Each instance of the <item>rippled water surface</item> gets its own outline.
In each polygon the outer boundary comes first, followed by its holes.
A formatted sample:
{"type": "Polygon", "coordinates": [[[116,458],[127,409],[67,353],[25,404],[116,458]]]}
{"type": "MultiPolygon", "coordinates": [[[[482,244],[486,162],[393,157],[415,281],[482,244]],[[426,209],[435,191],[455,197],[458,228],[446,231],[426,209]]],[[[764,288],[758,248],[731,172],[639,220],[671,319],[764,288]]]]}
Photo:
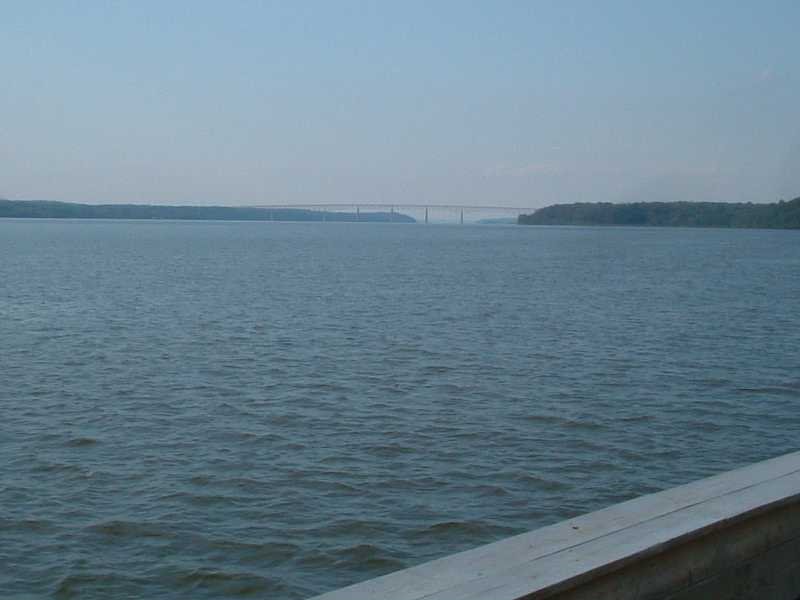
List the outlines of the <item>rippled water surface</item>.
{"type": "Polygon", "coordinates": [[[174,222],[5,221],[0,221],[0,591],[11,598],[301,598],[743,464],[796,450],[800,445],[800,232],[717,230],[174,222]]]}

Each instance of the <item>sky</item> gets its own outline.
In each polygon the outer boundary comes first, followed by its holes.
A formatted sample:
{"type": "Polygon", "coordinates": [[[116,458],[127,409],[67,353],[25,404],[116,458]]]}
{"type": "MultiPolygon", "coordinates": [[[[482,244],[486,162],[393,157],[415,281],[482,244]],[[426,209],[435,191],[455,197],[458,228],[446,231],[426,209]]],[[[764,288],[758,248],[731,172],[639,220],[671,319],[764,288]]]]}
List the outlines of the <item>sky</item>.
{"type": "Polygon", "coordinates": [[[800,57],[797,32],[799,1],[452,1],[446,0],[261,2],[242,0],[31,1],[0,0],[0,197],[102,203],[200,204],[421,203],[534,207],[566,202],[678,200],[770,202],[800,196],[800,57]]]}

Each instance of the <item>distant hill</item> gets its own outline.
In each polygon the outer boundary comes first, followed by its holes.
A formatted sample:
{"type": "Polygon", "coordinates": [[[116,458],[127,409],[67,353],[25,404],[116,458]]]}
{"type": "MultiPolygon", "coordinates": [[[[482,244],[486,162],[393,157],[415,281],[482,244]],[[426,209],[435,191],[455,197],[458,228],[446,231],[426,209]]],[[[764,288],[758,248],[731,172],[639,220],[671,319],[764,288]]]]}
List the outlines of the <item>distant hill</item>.
{"type": "Polygon", "coordinates": [[[0,217],[21,218],[65,218],[88,219],[154,219],[187,220],[223,220],[288,221],[385,222],[412,223],[417,222],[412,217],[400,213],[380,212],[332,212],[304,209],[285,208],[273,209],[211,206],[170,206],[127,204],[117,204],[95,205],[49,201],[13,201],[0,199],[0,217]]]}
{"type": "Polygon", "coordinates": [[[527,215],[520,215],[517,223],[532,225],[618,225],[744,228],[767,228],[800,229],[800,196],[794,200],[768,204],[691,202],[643,202],[622,204],[602,203],[577,203],[548,206],[527,215]]]}

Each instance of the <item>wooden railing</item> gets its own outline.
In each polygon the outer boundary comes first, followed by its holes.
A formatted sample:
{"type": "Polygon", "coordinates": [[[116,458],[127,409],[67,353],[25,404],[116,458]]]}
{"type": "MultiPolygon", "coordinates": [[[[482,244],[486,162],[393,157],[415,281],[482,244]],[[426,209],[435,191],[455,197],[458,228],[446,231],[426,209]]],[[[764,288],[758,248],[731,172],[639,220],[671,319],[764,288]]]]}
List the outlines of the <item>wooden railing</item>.
{"type": "Polygon", "coordinates": [[[315,600],[452,600],[612,599],[717,600],[734,599],[795,600],[800,596],[800,451],[629,501],[547,527],[318,596],[315,600]]]}

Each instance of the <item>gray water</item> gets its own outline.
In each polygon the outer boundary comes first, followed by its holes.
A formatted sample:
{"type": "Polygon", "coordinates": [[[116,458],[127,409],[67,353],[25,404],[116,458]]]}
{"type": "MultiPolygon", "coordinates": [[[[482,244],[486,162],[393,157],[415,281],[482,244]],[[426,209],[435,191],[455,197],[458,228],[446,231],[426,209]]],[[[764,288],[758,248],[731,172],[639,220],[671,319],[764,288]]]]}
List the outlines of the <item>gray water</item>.
{"type": "Polygon", "coordinates": [[[4,598],[302,598],[800,447],[800,232],[721,230],[187,222],[13,221],[0,221],[0,589],[4,598]]]}

